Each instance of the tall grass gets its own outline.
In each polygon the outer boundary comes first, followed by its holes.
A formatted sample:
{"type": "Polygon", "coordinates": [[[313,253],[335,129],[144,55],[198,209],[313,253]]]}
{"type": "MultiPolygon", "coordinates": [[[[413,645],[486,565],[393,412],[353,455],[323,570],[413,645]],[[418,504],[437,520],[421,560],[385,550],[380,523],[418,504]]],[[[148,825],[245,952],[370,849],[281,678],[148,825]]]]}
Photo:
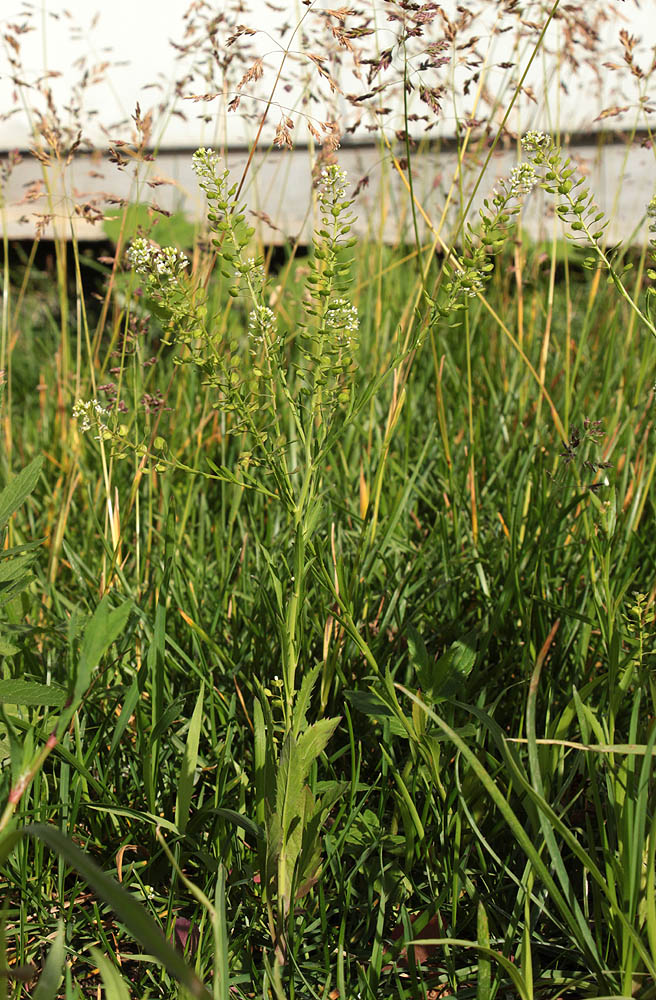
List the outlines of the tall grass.
{"type": "MultiPolygon", "coordinates": [[[[409,134],[391,152],[391,166],[406,177],[417,242],[409,247],[352,239],[350,213],[358,211],[326,145],[318,162],[315,193],[316,236],[307,254],[292,242],[277,256],[254,244],[241,194],[212,152],[197,152],[195,166],[210,209],[206,233],[180,228],[180,245],[167,249],[131,227],[128,205],[109,260],[97,261],[75,239],[58,241],[50,275],[38,269],[38,244],[25,255],[3,243],[4,489],[0,497],[3,674],[0,680],[2,952],[0,991],[11,997],[344,997],[645,997],[656,995],[653,630],[656,550],[651,542],[654,390],[653,224],[644,249],[607,247],[602,215],[555,141],[532,131],[518,151],[524,162],[488,199],[476,231],[466,227],[464,180],[453,180],[462,208],[448,243],[434,223],[429,246],[421,245],[409,134]],[[521,233],[521,206],[535,184],[543,186],[573,239],[534,246],[521,233]]],[[[501,105],[511,111],[528,61],[540,56],[557,4],[545,13],[501,105]]],[[[412,44],[413,13],[405,9],[398,51],[412,44]]],[[[137,111],[137,148],[146,153],[150,124],[137,111]]],[[[64,137],[52,134],[51,159],[66,160],[64,137]]]]}

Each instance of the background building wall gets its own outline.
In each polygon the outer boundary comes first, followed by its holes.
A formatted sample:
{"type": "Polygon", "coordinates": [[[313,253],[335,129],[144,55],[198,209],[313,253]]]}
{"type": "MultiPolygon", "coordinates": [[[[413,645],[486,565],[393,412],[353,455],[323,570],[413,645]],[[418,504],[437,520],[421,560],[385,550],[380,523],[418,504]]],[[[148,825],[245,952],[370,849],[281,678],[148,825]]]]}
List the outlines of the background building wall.
{"type": "MultiPolygon", "coordinates": [[[[4,229],[12,237],[32,235],[36,219],[45,235],[68,228],[71,214],[80,237],[103,235],[97,216],[111,211],[112,199],[143,200],[199,218],[203,210],[190,169],[190,153],[199,145],[218,146],[239,179],[284,56],[283,70],[259,140],[259,151],[246,194],[252,208],[266,213],[274,226],[258,220],[268,241],[310,230],[306,212],[313,163],[322,144],[340,135],[339,157],[355,184],[365,179],[359,203],[361,232],[367,231],[374,206],[386,205],[381,234],[389,240],[407,234],[402,179],[390,163],[390,149],[405,157],[404,122],[408,115],[417,195],[430,218],[440,215],[440,201],[457,171],[456,140],[470,125],[471,177],[502,122],[515,84],[525,70],[551,4],[484,1],[469,5],[470,20],[455,3],[420,5],[426,19],[422,33],[397,46],[404,8],[384,0],[348,5],[354,13],[340,18],[336,3],[285,4],[259,0],[226,3],[117,0],[97,10],[82,0],[45,0],[36,7],[5,0],[0,57],[0,151],[43,149],[42,163],[26,154],[5,183],[4,229]],[[404,74],[415,83],[404,108],[404,74]],[[451,26],[459,27],[451,45],[443,45],[451,26]],[[271,147],[277,134],[283,148],[271,147]]],[[[654,56],[656,0],[588,0],[581,8],[563,3],[560,17],[552,21],[515,104],[480,198],[518,159],[512,136],[533,127],[559,134],[589,178],[602,208],[614,214],[610,238],[637,238],[656,175],[648,131],[656,118],[648,72],[654,56]],[[638,128],[637,141],[627,145],[608,140],[628,135],[638,128]]],[[[537,232],[546,223],[543,206],[536,197],[525,222],[537,232]]]]}

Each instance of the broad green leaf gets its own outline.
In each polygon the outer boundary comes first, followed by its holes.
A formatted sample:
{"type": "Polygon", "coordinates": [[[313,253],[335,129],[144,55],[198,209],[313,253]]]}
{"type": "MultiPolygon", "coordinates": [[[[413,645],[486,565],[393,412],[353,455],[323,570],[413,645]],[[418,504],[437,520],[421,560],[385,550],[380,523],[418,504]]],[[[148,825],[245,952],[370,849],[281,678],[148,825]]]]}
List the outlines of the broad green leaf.
{"type": "Polygon", "coordinates": [[[23,831],[17,831],[13,831],[8,833],[0,839],[0,865],[3,865],[23,835],[23,831]]]}
{"type": "Polygon", "coordinates": [[[20,706],[40,706],[61,707],[66,701],[66,692],[60,688],[36,682],[19,679],[0,680],[0,704],[6,704],[20,706]]]}
{"type": "Polygon", "coordinates": [[[276,779],[276,810],[281,822],[283,841],[287,836],[291,823],[302,815],[303,809],[303,797],[302,792],[305,779],[296,741],[290,731],[286,738],[281,752],[276,779]]]}
{"type": "Polygon", "coordinates": [[[25,468],[14,477],[0,493],[0,530],[5,527],[10,518],[21,506],[34,489],[38,480],[41,471],[43,460],[42,456],[38,456],[25,468]]]}
{"type": "Polygon", "coordinates": [[[408,625],[406,629],[406,635],[410,662],[419,673],[430,669],[431,665],[425,645],[419,633],[412,625],[408,625]]]}
{"type": "Polygon", "coordinates": [[[476,658],[476,632],[470,631],[460,639],[456,640],[444,654],[433,664],[427,666],[419,672],[418,679],[427,700],[439,701],[457,694],[462,694],[463,684],[470,674],[474,666],[476,658]]]}
{"type": "Polygon", "coordinates": [[[112,642],[119,637],[124,630],[133,606],[130,601],[124,601],[118,608],[111,610],[107,594],[101,601],[85,628],[80,653],[72,701],[75,706],[81,699],[91,683],[93,673],[112,642]]]}
{"type": "Polygon", "coordinates": [[[0,656],[9,657],[13,656],[19,651],[19,647],[14,645],[5,638],[0,637],[0,656]]]}

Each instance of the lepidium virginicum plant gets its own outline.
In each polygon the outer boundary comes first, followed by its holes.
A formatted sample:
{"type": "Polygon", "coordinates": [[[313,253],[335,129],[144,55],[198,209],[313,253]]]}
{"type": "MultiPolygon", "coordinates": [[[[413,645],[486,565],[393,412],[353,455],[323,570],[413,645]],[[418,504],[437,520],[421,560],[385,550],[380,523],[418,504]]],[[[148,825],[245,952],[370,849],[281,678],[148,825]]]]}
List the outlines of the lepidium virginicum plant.
{"type": "Polygon", "coordinates": [[[354,359],[358,330],[358,313],[346,296],[351,264],[343,256],[354,243],[345,174],[335,164],[323,168],[317,188],[318,224],[305,292],[305,312],[290,364],[283,334],[267,301],[266,279],[261,262],[247,255],[252,234],[235,189],[215,152],[200,148],[193,156],[193,166],[208,201],[212,241],[222,274],[230,281],[230,295],[246,300],[248,351],[244,351],[238,333],[221,335],[210,317],[203,296],[186,271],[186,258],[174,251],[137,239],[128,252],[128,260],[143,280],[147,300],[168,320],[171,340],[180,348],[176,362],[195,365],[226,420],[226,429],[244,442],[236,470],[212,468],[218,476],[264,492],[282,504],[294,545],[291,561],[273,560],[263,544],[260,549],[269,570],[281,656],[279,698],[261,688],[255,706],[255,784],[258,821],[263,832],[260,853],[262,884],[275,956],[271,977],[278,995],[282,995],[281,971],[287,961],[295,900],[306,894],[317,880],[321,863],[321,828],[341,787],[325,782],[323,794],[316,800],[307,784],[310,772],[335,730],[340,719],[322,719],[309,726],[306,714],[321,665],[302,661],[305,598],[309,574],[322,556],[315,542],[324,497],[326,457],[335,440],[379,384],[378,376],[355,398],[354,359]]]}
{"type": "Polygon", "coordinates": [[[234,295],[244,294],[250,305],[248,328],[250,358],[245,358],[235,338],[218,346],[211,328],[196,329],[187,339],[190,359],[202,369],[205,382],[216,390],[216,405],[232,414],[231,431],[247,431],[253,446],[246,454],[246,461],[274,479],[277,494],[285,507],[294,536],[294,552],[286,589],[277,569],[270,567],[277,597],[282,656],[282,676],[286,731],[292,728],[309,545],[318,521],[322,483],[322,463],[339,415],[340,427],[346,417],[342,411],[353,399],[351,377],[358,324],[357,312],[344,296],[349,276],[349,265],[340,259],[340,252],[352,246],[350,203],[345,197],[345,175],[335,164],[324,169],[319,180],[318,201],[321,222],[314,240],[314,254],[307,279],[306,317],[299,335],[300,358],[288,366],[283,341],[273,310],[266,304],[264,272],[259,262],[245,254],[252,232],[245,224],[244,208],[234,203],[235,188],[228,186],[228,171],[221,169],[217,154],[202,148],[194,156],[194,168],[210,204],[209,219],[214,232],[213,241],[223,274],[232,282],[230,292],[234,295]],[[281,418],[280,401],[285,403],[285,421],[281,418]],[[290,416],[293,430],[288,430],[290,416]]]}
{"type": "Polygon", "coordinates": [[[452,248],[444,266],[445,280],[441,283],[436,299],[426,296],[432,308],[431,322],[448,317],[455,311],[466,308],[463,299],[475,297],[484,291],[485,284],[494,268],[493,258],[504,249],[512,230],[523,199],[532,191],[539,179],[534,166],[530,163],[520,163],[512,169],[509,179],[503,178],[479,211],[480,221],[476,231],[470,223],[466,225],[463,236],[463,251],[460,257],[452,248]]]}
{"type": "Polygon", "coordinates": [[[321,870],[321,827],[340,789],[332,782],[317,801],[307,785],[311,768],[324,749],[339,720],[322,719],[308,726],[306,715],[320,665],[301,662],[303,611],[311,560],[318,558],[312,542],[319,521],[325,456],[333,433],[353,409],[352,373],[358,324],[357,312],[345,296],[350,270],[340,255],[352,245],[350,203],[345,196],[345,174],[334,164],[323,169],[318,186],[319,227],[314,239],[314,254],[307,279],[306,307],[295,363],[287,365],[284,340],[272,309],[266,304],[264,272],[259,262],[245,255],[251,233],[216,154],[203,148],[194,155],[194,168],[209,202],[214,245],[223,274],[231,281],[231,295],[244,294],[250,307],[248,322],[249,357],[239,352],[238,344],[217,345],[208,326],[196,332],[196,343],[188,342],[190,359],[202,368],[205,381],[216,391],[216,404],[232,413],[232,429],[246,432],[253,445],[247,460],[274,480],[278,497],[285,507],[294,547],[290,566],[274,564],[266,550],[262,550],[270,572],[281,651],[281,699],[270,702],[262,690],[255,706],[255,780],[258,823],[265,832],[260,851],[260,870],[275,958],[271,975],[278,995],[282,994],[281,971],[287,961],[294,903],[309,891],[321,870]],[[273,721],[277,705],[282,719],[273,721]]]}

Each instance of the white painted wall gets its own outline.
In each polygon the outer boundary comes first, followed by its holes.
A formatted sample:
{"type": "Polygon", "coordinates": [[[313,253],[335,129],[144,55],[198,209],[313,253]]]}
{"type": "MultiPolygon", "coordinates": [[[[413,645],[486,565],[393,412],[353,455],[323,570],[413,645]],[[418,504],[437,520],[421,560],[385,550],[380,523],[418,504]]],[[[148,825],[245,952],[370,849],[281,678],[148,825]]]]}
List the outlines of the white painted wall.
{"type": "MultiPolygon", "coordinates": [[[[313,16],[315,11],[344,4],[346,0],[314,0],[310,14],[300,0],[109,0],[69,0],[64,12],[61,0],[0,0],[0,151],[31,147],[39,113],[48,111],[42,88],[50,86],[57,117],[73,136],[80,120],[85,143],[61,177],[52,167],[45,187],[41,164],[27,156],[4,186],[3,226],[10,237],[31,238],[40,213],[44,235],[70,234],[71,218],[80,238],[102,237],[102,228],[85,217],[86,206],[105,215],[120,212],[103,195],[150,201],[201,219],[205,208],[190,170],[190,152],[200,144],[221,146],[238,180],[285,47],[292,46],[288,65],[298,77],[277,89],[276,99],[294,122],[294,154],[275,149],[265,157],[258,155],[244,194],[250,206],[266,212],[285,235],[310,234],[310,160],[306,119],[320,130],[322,121],[342,116],[353,122],[354,110],[344,95],[362,95],[394,74],[389,73],[368,84],[366,66],[357,77],[348,58],[334,72],[344,93],[333,95],[312,70],[308,55],[324,51],[315,33],[325,21],[313,16]],[[194,40],[208,39],[203,26],[215,13],[257,32],[227,48],[228,27],[222,27],[217,37],[219,57],[252,49],[253,57],[231,66],[222,95],[210,102],[184,99],[222,90],[208,46],[192,51],[194,40]],[[153,108],[152,145],[159,153],[155,162],[140,164],[138,182],[131,168],[120,171],[105,156],[116,140],[134,140],[132,116],[138,101],[143,114],[153,108]],[[263,58],[263,78],[244,86],[238,114],[226,110],[241,77],[256,55],[263,58]],[[17,55],[7,37],[14,37],[21,48],[17,55]],[[10,57],[20,61],[20,71],[10,65],[10,57]],[[149,189],[148,180],[166,183],[149,189]]],[[[621,26],[637,37],[634,57],[646,71],[656,43],[656,0],[560,0],[573,16],[581,12],[600,37],[594,56],[580,43],[574,49],[581,66],[575,74],[562,58],[563,22],[553,21],[527,81],[538,101],[522,93],[509,123],[520,133],[532,127],[567,134],[656,125],[656,112],[640,110],[641,93],[656,107],[656,81],[642,84],[624,70],[613,72],[607,64],[624,65],[618,37],[621,26]],[[601,110],[617,106],[628,109],[621,115],[597,120],[601,110]]],[[[465,81],[479,70],[485,82],[489,102],[502,95],[492,120],[498,124],[508,101],[508,71],[498,64],[511,59],[524,68],[533,43],[519,43],[514,29],[500,35],[493,30],[504,10],[503,0],[472,0],[480,14],[467,30],[484,65],[464,65],[469,50],[460,49],[452,87],[429,138],[454,136],[457,117],[486,117],[485,109],[475,104],[476,80],[465,94],[465,81]]],[[[579,144],[571,152],[589,178],[600,207],[613,217],[609,238],[643,240],[645,232],[644,208],[656,190],[655,151],[636,145],[605,151],[579,144]]],[[[358,201],[359,231],[393,240],[403,235],[412,239],[407,196],[368,126],[374,118],[365,110],[358,128],[345,135],[339,157],[354,182],[366,173],[371,184],[358,201]]],[[[432,220],[438,220],[456,168],[453,150],[417,158],[415,191],[432,220]]],[[[391,46],[399,28],[387,18],[398,8],[387,0],[362,0],[376,15],[376,34],[364,40],[371,55],[391,46]]],[[[390,142],[404,121],[402,95],[398,87],[378,99],[392,110],[382,121],[390,142]]],[[[487,194],[498,176],[507,175],[517,154],[512,145],[500,149],[478,196],[487,194]]],[[[525,221],[536,236],[552,232],[552,220],[535,197],[525,221]]],[[[543,23],[547,0],[522,3],[523,19],[543,23]]],[[[271,111],[260,148],[263,153],[271,142],[281,111],[271,111]]],[[[452,70],[424,70],[422,81],[432,85],[452,70]]],[[[260,234],[267,242],[282,238],[263,223],[260,234]]],[[[420,44],[442,36],[442,28],[434,24],[420,44]]],[[[420,79],[420,55],[410,54],[411,71],[420,79]]],[[[459,0],[447,0],[441,7],[452,18],[459,0]]],[[[411,125],[414,136],[423,137],[426,122],[411,125]]],[[[393,67],[398,78],[403,64],[395,51],[393,67]]],[[[409,111],[428,112],[418,101],[409,111]]],[[[502,22],[516,27],[516,17],[502,22]]]]}

